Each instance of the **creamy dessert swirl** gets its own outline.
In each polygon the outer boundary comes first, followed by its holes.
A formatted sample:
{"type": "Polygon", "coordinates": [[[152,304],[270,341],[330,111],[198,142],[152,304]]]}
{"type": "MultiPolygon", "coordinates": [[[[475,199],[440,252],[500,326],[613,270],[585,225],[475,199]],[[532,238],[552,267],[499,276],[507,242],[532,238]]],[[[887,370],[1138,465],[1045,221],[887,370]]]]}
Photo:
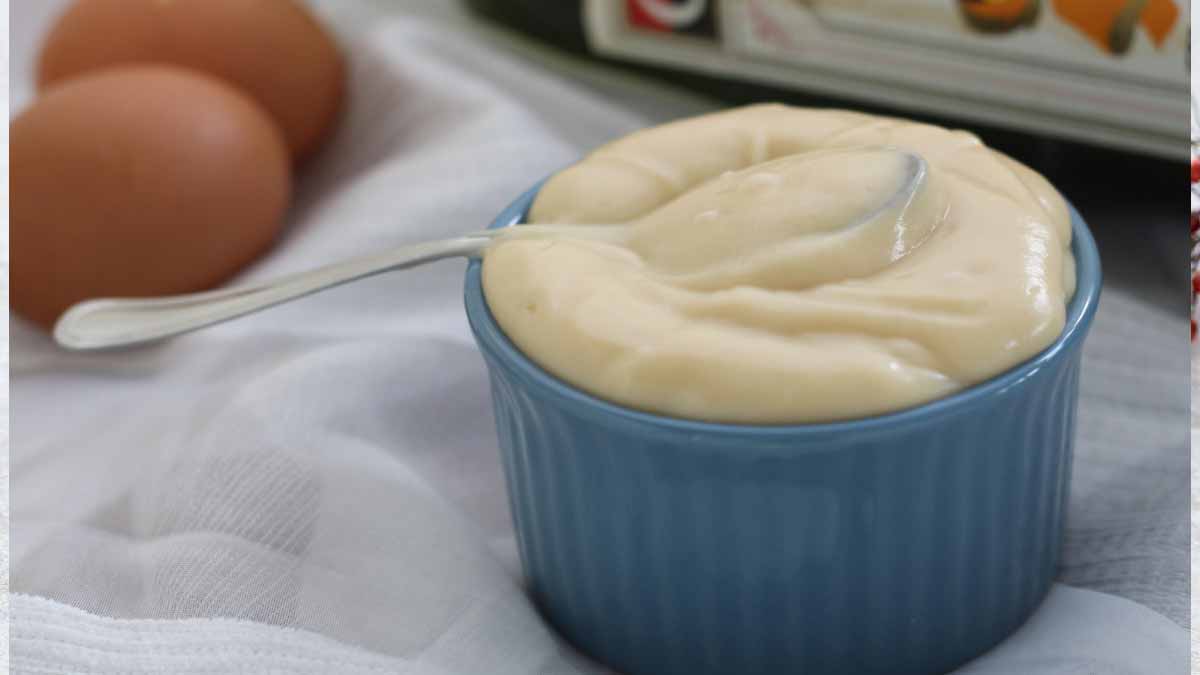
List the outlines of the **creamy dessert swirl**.
{"type": "Polygon", "coordinates": [[[609,401],[652,413],[704,421],[767,424],[819,422],[876,415],[930,401],[1000,373],[1044,349],[1060,334],[1075,281],[1068,210],[1059,193],[1039,174],[988,148],[970,133],[851,112],[761,105],[698,117],[638,132],[602,147],[545,183],[531,210],[530,223],[605,226],[609,229],[556,227],[536,237],[502,239],[484,255],[483,284],[488,306],[506,335],[532,360],[570,384],[609,401]]]}

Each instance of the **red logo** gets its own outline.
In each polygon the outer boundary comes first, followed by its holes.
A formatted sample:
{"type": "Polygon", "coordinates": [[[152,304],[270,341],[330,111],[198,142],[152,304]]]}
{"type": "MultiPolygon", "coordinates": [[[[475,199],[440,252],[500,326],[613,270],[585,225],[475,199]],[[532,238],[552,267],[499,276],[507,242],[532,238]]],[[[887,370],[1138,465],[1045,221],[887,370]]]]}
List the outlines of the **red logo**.
{"type": "Polygon", "coordinates": [[[629,23],[634,26],[663,32],[693,32],[688,30],[702,24],[712,24],[709,8],[709,0],[626,0],[629,23]]]}

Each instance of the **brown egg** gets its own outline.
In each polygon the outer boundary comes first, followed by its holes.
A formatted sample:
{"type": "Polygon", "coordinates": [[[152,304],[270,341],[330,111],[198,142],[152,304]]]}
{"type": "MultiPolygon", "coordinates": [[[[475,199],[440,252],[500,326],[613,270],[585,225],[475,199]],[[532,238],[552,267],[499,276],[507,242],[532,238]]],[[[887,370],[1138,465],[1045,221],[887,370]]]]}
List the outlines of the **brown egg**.
{"type": "Polygon", "coordinates": [[[332,131],[340,109],[344,86],[344,67],[335,41],[300,3],[290,0],[78,0],[59,18],[46,39],[39,58],[38,79],[42,87],[89,71],[134,62],[165,62],[204,71],[238,85],[259,102],[281,126],[294,159],[310,156],[332,131]]]}
{"type": "Polygon", "coordinates": [[[279,232],[290,194],[290,168],[284,139],[261,107],[240,91],[210,76],[170,66],[138,66],[108,70],[71,80],[48,90],[10,124],[10,196],[11,306],[19,313],[48,328],[68,305],[97,296],[146,296],[197,291],[218,285],[266,250],[279,232]]]}

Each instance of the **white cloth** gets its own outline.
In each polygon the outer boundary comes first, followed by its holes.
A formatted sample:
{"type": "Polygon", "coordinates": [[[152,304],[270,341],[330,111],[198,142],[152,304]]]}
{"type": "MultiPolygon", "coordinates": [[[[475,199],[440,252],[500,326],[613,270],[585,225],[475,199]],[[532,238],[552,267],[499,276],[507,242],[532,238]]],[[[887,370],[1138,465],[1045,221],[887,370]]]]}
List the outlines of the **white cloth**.
{"type": "MultiPolygon", "coordinates": [[[[1190,566],[1191,578],[1195,579],[1200,573],[1200,451],[1200,408],[1193,402],[1191,420],[1191,538],[1191,553],[1190,566]]],[[[1200,610],[1200,594],[1193,591],[1191,595],[1191,631],[1192,635],[1191,646],[1191,660],[1193,672],[1200,672],[1200,628],[1195,621],[1200,610]]],[[[1200,394],[1200,361],[1197,357],[1195,346],[1193,346],[1192,363],[1192,400],[1195,401],[1200,394]]]]}
{"type": "MultiPolygon", "coordinates": [[[[493,429],[486,374],[462,312],[462,262],[449,261],[356,283],[157,346],[109,354],[65,355],[19,318],[12,325],[13,484],[13,668],[18,672],[363,672],[428,674],[604,672],[554,637],[522,592],[493,429]]],[[[479,228],[527,186],[600,142],[661,119],[713,108],[713,103],[561,56],[501,32],[476,26],[450,3],[326,1],[317,5],[337,28],[352,63],[351,106],[333,145],[301,179],[288,233],[275,250],[240,280],[262,279],[352,255],[479,228]]],[[[1186,619],[1171,615],[1175,604],[1186,608],[1186,514],[1176,519],[1177,472],[1186,459],[1186,343],[1172,343],[1184,319],[1110,278],[1085,368],[1079,453],[1064,571],[1068,580],[1138,600],[1174,620],[1124,598],[1059,586],[1022,632],[963,672],[1079,672],[1168,674],[1186,669],[1186,619]]],[[[28,98],[30,55],[56,4],[23,0],[13,6],[14,100],[28,98]]]]}
{"type": "MultiPolygon", "coordinates": [[[[491,617],[486,625],[467,618],[460,625],[500,639],[496,642],[464,641],[461,635],[448,636],[411,657],[396,658],[360,649],[312,632],[231,619],[119,620],[97,616],[45,598],[17,595],[12,604],[21,621],[12,629],[17,646],[17,673],[92,673],[106,675],[210,675],[214,673],[390,675],[457,675],[464,674],[515,675],[589,673],[600,671],[565,652],[554,653],[547,642],[530,637],[531,624],[525,616],[491,617]],[[501,617],[518,621],[506,634],[498,629],[501,617]]],[[[1161,675],[1184,672],[1179,655],[1186,650],[1186,634],[1159,614],[1114,596],[1057,585],[1039,612],[1003,644],[958,671],[959,675],[1161,675]]]]}

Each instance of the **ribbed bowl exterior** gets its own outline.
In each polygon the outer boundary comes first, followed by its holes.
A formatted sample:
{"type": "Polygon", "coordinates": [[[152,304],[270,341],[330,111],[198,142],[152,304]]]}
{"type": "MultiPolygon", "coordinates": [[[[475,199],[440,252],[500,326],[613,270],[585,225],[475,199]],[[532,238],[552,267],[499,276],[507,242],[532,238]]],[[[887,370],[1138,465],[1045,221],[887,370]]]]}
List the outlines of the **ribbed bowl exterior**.
{"type": "MultiPolygon", "coordinates": [[[[480,289],[478,261],[470,265],[467,278],[467,313],[489,368],[494,409],[520,555],[531,595],[553,625],[581,650],[628,675],[799,673],[944,673],[991,647],[1018,627],[1042,600],[1055,574],[1070,472],[1082,342],[1098,302],[1100,277],[1094,242],[1076,214],[1075,241],[1079,285],[1062,338],[1040,356],[998,378],[938,402],[896,414],[844,423],[779,427],[702,424],[644,414],[594,399],[547,374],[515,350],[489,314],[480,289]]],[[[501,215],[494,227],[519,222],[537,189],[533,189],[501,215]]]]}

